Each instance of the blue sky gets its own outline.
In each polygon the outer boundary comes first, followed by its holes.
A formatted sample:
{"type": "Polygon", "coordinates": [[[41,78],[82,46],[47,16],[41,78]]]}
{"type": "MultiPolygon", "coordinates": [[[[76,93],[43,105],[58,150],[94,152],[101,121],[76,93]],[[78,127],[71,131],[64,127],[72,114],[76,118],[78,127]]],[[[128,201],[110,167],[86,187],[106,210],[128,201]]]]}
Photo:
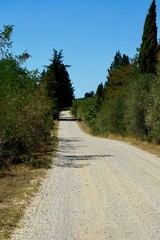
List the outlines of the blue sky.
{"type": "MultiPolygon", "coordinates": [[[[75,91],[75,96],[78,98],[84,96],[85,92],[96,91],[98,84],[106,81],[107,70],[110,66],[117,50],[126,54],[131,58],[135,56],[136,52],[136,48],[140,46],[145,18],[152,0],[82,0],[80,1],[72,0],[1,0],[1,19],[0,30],[5,25],[11,24],[15,25],[12,37],[13,42],[13,47],[12,51],[16,54],[21,54],[25,49],[32,57],[26,62],[26,67],[31,70],[38,68],[41,73],[44,65],[49,65],[53,54],[53,49],[59,50],[63,49],[64,60],[64,64],[73,65],[68,69],[75,91]]],[[[160,27],[160,4],[157,0],[157,26],[160,27]]]]}

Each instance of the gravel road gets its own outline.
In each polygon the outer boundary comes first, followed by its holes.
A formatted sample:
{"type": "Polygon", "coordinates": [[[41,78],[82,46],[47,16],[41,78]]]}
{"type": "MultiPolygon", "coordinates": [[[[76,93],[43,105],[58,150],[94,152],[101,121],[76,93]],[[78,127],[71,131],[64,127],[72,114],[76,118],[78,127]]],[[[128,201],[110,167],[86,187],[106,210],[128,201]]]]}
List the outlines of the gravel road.
{"type": "Polygon", "coordinates": [[[59,130],[59,146],[57,156],[53,164],[53,168],[50,169],[40,191],[34,199],[32,203],[27,210],[19,228],[15,232],[12,237],[12,240],[110,240],[133,240],[160,240],[160,159],[155,156],[126,143],[118,141],[99,138],[90,136],[82,132],[75,121],[73,121],[68,112],[62,112],[59,130]]]}

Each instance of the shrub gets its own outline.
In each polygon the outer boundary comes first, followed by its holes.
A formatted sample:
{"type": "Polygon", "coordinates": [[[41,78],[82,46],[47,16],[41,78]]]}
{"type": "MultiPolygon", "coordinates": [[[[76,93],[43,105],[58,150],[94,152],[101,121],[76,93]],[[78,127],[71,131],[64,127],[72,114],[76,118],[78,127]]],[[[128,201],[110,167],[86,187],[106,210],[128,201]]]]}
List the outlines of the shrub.
{"type": "Polygon", "coordinates": [[[146,124],[148,128],[148,137],[149,141],[155,142],[156,143],[160,143],[160,93],[160,79],[158,78],[156,78],[152,86],[151,91],[149,95],[149,100],[147,108],[147,112],[145,120],[146,120],[146,124]]]}
{"type": "Polygon", "coordinates": [[[148,129],[145,118],[146,118],[147,109],[147,105],[149,100],[149,94],[151,87],[153,81],[155,76],[151,74],[146,74],[142,75],[138,75],[136,79],[132,82],[129,88],[128,96],[126,101],[126,105],[125,122],[128,135],[134,136],[134,137],[142,139],[147,139],[148,135],[148,129]]]}
{"type": "Polygon", "coordinates": [[[105,100],[102,107],[97,116],[96,121],[98,132],[104,135],[108,135],[109,133],[116,134],[121,134],[123,135],[125,131],[124,121],[125,103],[124,99],[122,96],[118,96],[112,100],[105,100]]]}
{"type": "Polygon", "coordinates": [[[16,162],[29,160],[30,156],[34,149],[40,146],[41,141],[44,141],[49,134],[51,128],[52,122],[52,118],[48,114],[50,108],[50,104],[44,90],[40,86],[36,88],[35,80],[31,77],[30,73],[21,67],[17,60],[12,57],[0,60],[0,128],[0,153],[1,163],[7,161],[7,160],[16,162]]]}
{"type": "Polygon", "coordinates": [[[97,133],[96,121],[96,117],[99,111],[101,104],[101,103],[98,97],[96,96],[92,97],[90,97],[82,99],[76,100],[74,102],[72,108],[72,112],[77,119],[80,120],[84,121],[91,129],[94,132],[92,133],[97,133]]]}

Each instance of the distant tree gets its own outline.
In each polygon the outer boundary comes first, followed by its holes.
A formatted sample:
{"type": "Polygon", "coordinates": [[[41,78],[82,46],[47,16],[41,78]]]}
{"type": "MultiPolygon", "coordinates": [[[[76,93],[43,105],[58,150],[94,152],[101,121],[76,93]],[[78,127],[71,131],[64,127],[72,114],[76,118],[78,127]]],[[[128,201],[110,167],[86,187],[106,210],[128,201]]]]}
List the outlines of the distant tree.
{"type": "Polygon", "coordinates": [[[130,81],[130,77],[131,75],[132,69],[129,58],[126,54],[120,55],[122,54],[118,51],[117,51],[113,61],[111,64],[110,68],[108,70],[107,80],[105,85],[104,88],[104,92],[105,98],[110,99],[115,98],[117,95],[122,94],[122,90],[124,92],[125,85],[126,87],[130,81]]]}
{"type": "Polygon", "coordinates": [[[71,67],[68,65],[64,65],[63,62],[63,52],[61,49],[58,53],[58,51],[54,49],[53,58],[50,65],[46,67],[48,68],[46,69],[47,70],[42,72],[42,82],[44,82],[46,86],[47,93],[52,102],[52,115],[56,118],[58,117],[59,113],[63,108],[70,107],[74,98],[74,89],[71,82],[67,69],[67,67],[71,67]]]}
{"type": "Polygon", "coordinates": [[[86,92],[84,96],[85,98],[89,98],[94,96],[94,91],[89,91],[91,92],[86,92]]]}
{"type": "Polygon", "coordinates": [[[118,51],[117,50],[115,57],[114,55],[114,59],[112,63],[111,64],[110,68],[108,70],[109,76],[110,74],[110,73],[119,67],[120,67],[120,66],[122,59],[121,53],[118,51]]]}
{"type": "Polygon", "coordinates": [[[102,83],[100,83],[97,88],[96,95],[99,96],[97,97],[102,99],[104,94],[103,91],[104,91],[104,87],[102,83]]]}
{"type": "Polygon", "coordinates": [[[44,68],[41,74],[42,79],[44,77],[46,73],[45,69],[44,68]]]}
{"type": "Polygon", "coordinates": [[[120,66],[123,66],[121,67],[129,65],[130,63],[129,57],[127,55],[123,54],[121,61],[120,66]]]}
{"type": "Polygon", "coordinates": [[[123,54],[123,57],[120,52],[121,51],[117,51],[115,57],[114,55],[114,59],[109,69],[108,70],[109,75],[115,70],[119,68],[130,64],[129,57],[127,55],[123,54]]]}
{"type": "Polygon", "coordinates": [[[107,75],[108,82],[110,79],[110,77],[114,71],[122,67],[126,66],[130,64],[129,57],[127,55],[123,54],[123,57],[120,52],[121,51],[117,51],[115,57],[114,55],[114,59],[112,63],[111,64],[110,68],[108,70],[108,77],[107,75]]]}
{"type": "Polygon", "coordinates": [[[155,0],[153,0],[146,17],[144,27],[142,39],[142,43],[140,48],[139,57],[139,63],[140,73],[156,73],[157,57],[157,45],[158,47],[157,39],[157,35],[156,16],[156,5],[155,0]]]}

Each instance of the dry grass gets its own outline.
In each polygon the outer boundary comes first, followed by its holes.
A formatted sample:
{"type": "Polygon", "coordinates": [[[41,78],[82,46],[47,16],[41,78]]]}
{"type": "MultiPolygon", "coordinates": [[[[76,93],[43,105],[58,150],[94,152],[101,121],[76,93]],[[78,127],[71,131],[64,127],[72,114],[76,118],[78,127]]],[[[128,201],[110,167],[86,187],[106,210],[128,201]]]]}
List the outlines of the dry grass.
{"type": "Polygon", "coordinates": [[[22,215],[24,207],[26,206],[29,201],[30,197],[34,195],[35,191],[37,190],[41,180],[45,173],[45,169],[36,169],[34,170],[27,166],[23,164],[24,165],[18,165],[14,167],[9,171],[1,171],[0,174],[0,240],[8,238],[11,230],[16,226],[17,222],[20,218],[22,215]]]}
{"type": "Polygon", "coordinates": [[[57,136],[56,138],[57,131],[54,131],[53,135],[53,141],[42,149],[41,148],[41,152],[35,153],[35,159],[28,165],[24,164],[14,165],[9,167],[9,170],[0,170],[0,240],[9,239],[10,234],[16,226],[18,222],[23,215],[25,208],[31,200],[31,199],[36,193],[41,183],[44,178],[48,168],[53,160],[53,158],[57,144],[57,136]]]}
{"type": "Polygon", "coordinates": [[[88,134],[92,134],[92,133],[91,129],[87,126],[87,124],[82,121],[78,121],[77,120],[78,124],[82,130],[83,131],[88,134]]]}

